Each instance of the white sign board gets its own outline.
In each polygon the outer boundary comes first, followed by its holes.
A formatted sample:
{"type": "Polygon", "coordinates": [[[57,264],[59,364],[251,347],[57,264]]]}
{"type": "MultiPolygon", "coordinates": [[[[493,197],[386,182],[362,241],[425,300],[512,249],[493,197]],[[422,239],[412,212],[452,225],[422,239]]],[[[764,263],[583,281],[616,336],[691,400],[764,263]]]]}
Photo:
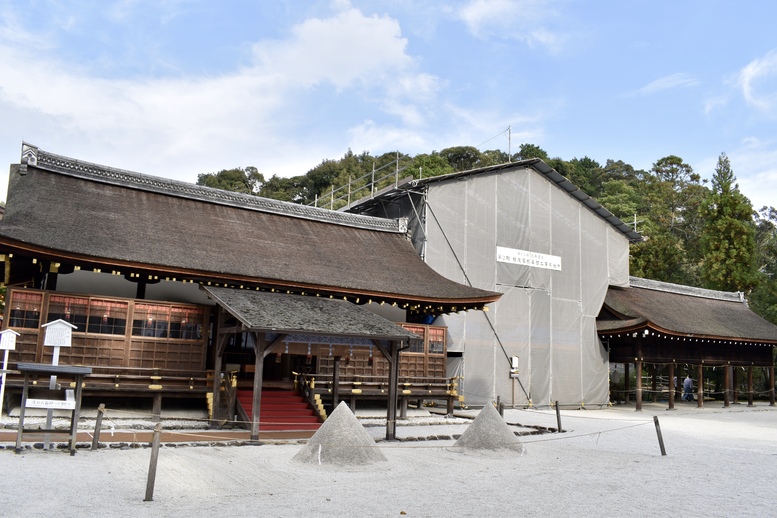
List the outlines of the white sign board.
{"type": "Polygon", "coordinates": [[[18,332],[8,329],[0,332],[0,350],[15,350],[16,341],[16,337],[20,335],[18,332]]]}
{"type": "Polygon", "coordinates": [[[64,392],[65,398],[64,400],[58,399],[43,399],[27,398],[25,407],[29,408],[56,409],[74,410],[76,406],[76,403],[73,389],[66,389],[64,392]]]}
{"type": "Polygon", "coordinates": [[[63,320],[59,319],[40,326],[45,328],[44,346],[65,347],[70,347],[72,340],[72,330],[77,327],[63,320]]]}
{"type": "Polygon", "coordinates": [[[561,257],[527,251],[497,246],[496,258],[498,262],[534,267],[553,270],[561,271],[561,257]]]}
{"type": "Polygon", "coordinates": [[[32,399],[27,399],[26,404],[26,408],[58,409],[62,409],[71,410],[75,409],[75,401],[61,400],[32,399]]]}

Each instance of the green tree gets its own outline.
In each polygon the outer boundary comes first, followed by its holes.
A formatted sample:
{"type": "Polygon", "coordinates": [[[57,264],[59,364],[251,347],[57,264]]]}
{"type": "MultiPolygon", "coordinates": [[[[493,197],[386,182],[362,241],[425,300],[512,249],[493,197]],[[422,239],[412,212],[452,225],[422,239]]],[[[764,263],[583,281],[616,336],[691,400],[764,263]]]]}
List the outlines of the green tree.
{"type": "Polygon", "coordinates": [[[602,183],[604,179],[604,170],[598,162],[586,156],[580,159],[574,158],[569,161],[571,168],[569,179],[582,190],[591,197],[598,199],[602,192],[602,183]]]}
{"type": "Polygon", "coordinates": [[[517,153],[513,155],[513,159],[517,161],[538,158],[547,162],[549,158],[548,153],[537,145],[526,143],[521,144],[517,153]]]}
{"type": "Polygon", "coordinates": [[[414,157],[412,166],[414,177],[418,178],[422,178],[438,176],[454,172],[454,168],[449,164],[447,160],[436,151],[434,151],[430,154],[419,154],[414,157]]]}
{"type": "Polygon", "coordinates": [[[750,291],[757,283],[755,247],[755,226],[752,219],[753,209],[748,199],[740,193],[728,156],[722,153],[719,158],[712,180],[712,190],[702,206],[706,216],[706,223],[701,240],[703,259],[701,274],[706,287],[726,291],[750,291]]]}
{"type": "Polygon", "coordinates": [[[470,146],[457,146],[444,149],[440,151],[440,156],[446,160],[456,171],[464,171],[474,169],[480,166],[481,158],[481,153],[477,148],[470,146]]]}
{"type": "Polygon", "coordinates": [[[748,299],[751,309],[771,322],[777,324],[777,210],[773,207],[763,207],[757,215],[755,238],[756,244],[756,262],[759,272],[759,280],[758,284],[749,295],[748,299]]]}
{"type": "Polygon", "coordinates": [[[701,205],[708,191],[700,181],[699,175],[694,173],[690,165],[684,163],[680,157],[672,155],[656,161],[650,171],[643,175],[638,183],[639,194],[637,212],[644,223],[641,232],[649,241],[632,248],[631,261],[636,275],[663,281],[691,285],[700,285],[699,270],[700,255],[698,243],[703,225],[701,205]],[[659,254],[653,257],[641,257],[646,255],[659,254]]]}
{"type": "Polygon", "coordinates": [[[265,181],[263,175],[253,166],[244,168],[225,169],[215,173],[207,173],[199,174],[196,183],[200,185],[230,191],[248,194],[257,194],[260,190],[265,181]]]}

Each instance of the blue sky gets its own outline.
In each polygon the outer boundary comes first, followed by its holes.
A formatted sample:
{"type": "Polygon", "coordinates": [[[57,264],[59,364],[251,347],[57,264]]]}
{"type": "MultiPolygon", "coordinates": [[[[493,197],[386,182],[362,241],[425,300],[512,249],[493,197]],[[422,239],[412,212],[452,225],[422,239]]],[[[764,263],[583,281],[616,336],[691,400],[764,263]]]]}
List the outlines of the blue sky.
{"type": "Polygon", "coordinates": [[[5,198],[9,164],[19,162],[22,140],[51,152],[132,171],[195,182],[198,174],[234,167],[256,166],[266,177],[302,175],[325,159],[341,157],[347,150],[377,154],[398,150],[412,155],[459,145],[516,151],[522,142],[539,145],[554,157],[622,160],[644,170],[666,155],[679,155],[705,178],[710,178],[721,151],[728,155],[742,191],[758,207],[777,204],[777,76],[777,2],[696,0],[598,0],[325,1],[95,0],[90,1],[0,0],[0,200],[5,198]]]}

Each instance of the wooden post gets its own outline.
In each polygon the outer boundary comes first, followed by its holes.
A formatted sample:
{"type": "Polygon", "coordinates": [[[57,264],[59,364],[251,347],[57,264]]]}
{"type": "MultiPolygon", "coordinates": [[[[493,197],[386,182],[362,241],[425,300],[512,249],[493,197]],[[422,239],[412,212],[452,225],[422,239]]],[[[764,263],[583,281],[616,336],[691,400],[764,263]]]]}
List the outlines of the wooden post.
{"type": "Polygon", "coordinates": [[[662,456],[666,456],[666,451],[665,449],[661,431],[658,418],[657,416],[654,416],[654,422],[661,452],[662,456]]]}
{"type": "Polygon", "coordinates": [[[739,404],[739,391],[738,382],[737,367],[732,366],[732,392],[733,404],[739,404]]]}
{"type": "Polygon", "coordinates": [[[340,356],[334,356],[333,363],[332,388],[332,408],[333,412],[338,405],[340,401],[339,395],[340,373],[340,356]]]}
{"type": "Polygon", "coordinates": [[[98,408],[96,419],[95,426],[91,448],[93,450],[97,450],[99,447],[99,439],[101,431],[101,425],[103,417],[105,410],[105,404],[100,404],[98,408]]]}
{"type": "Polygon", "coordinates": [[[160,443],[161,429],[162,425],[161,423],[157,423],[154,430],[152,444],[152,451],[150,460],[146,491],[144,501],[152,501],[154,489],[160,443]]]}
{"type": "Polygon", "coordinates": [[[630,398],[630,363],[624,363],[624,402],[628,405],[630,398]]]}
{"type": "Polygon", "coordinates": [[[769,367],[769,390],[770,406],[775,406],[775,373],[774,364],[769,367]]]}
{"type": "Polygon", "coordinates": [[[636,393],[635,397],[636,403],[635,411],[642,411],[642,361],[638,359],[635,363],[636,371],[636,393]]]}
{"type": "Polygon", "coordinates": [[[676,393],[675,366],[673,362],[668,365],[669,389],[668,409],[673,410],[675,406],[674,404],[675,402],[676,393]]]}
{"type": "Polygon", "coordinates": [[[562,426],[561,421],[560,408],[558,400],[555,403],[556,416],[557,422],[557,433],[562,433],[562,426]]]}
{"type": "Polygon", "coordinates": [[[154,393],[152,401],[153,401],[152,406],[152,422],[159,422],[161,418],[162,394],[160,393],[154,393]]]}
{"type": "Polygon", "coordinates": [[[753,405],[754,394],[753,387],[753,369],[752,365],[748,366],[747,373],[748,397],[748,406],[752,407],[753,405]]]}
{"type": "Polygon", "coordinates": [[[394,440],[396,437],[396,419],[399,371],[399,342],[393,341],[390,344],[389,373],[388,399],[386,440],[394,440]]]}
{"type": "Polygon", "coordinates": [[[260,419],[263,369],[266,345],[264,333],[252,333],[255,340],[255,354],[256,352],[253,392],[251,430],[250,441],[259,441],[259,427],[260,419]]]}
{"type": "MultiPolygon", "coordinates": [[[[213,394],[212,425],[216,425],[221,416],[219,415],[221,402],[221,382],[227,380],[221,380],[222,372],[223,352],[228,341],[229,336],[225,334],[217,334],[216,347],[214,361],[213,384],[213,394]]],[[[219,305],[219,317],[217,320],[219,329],[221,326],[221,315],[223,311],[219,305]]]]}
{"type": "Polygon", "coordinates": [[[703,365],[699,364],[697,368],[697,407],[702,409],[703,405],[704,394],[703,389],[703,365]]]}
{"type": "Polygon", "coordinates": [[[76,385],[74,393],[75,401],[75,406],[71,414],[71,426],[70,430],[71,434],[70,445],[70,455],[74,456],[76,452],[78,426],[78,422],[80,418],[81,404],[83,388],[84,385],[83,380],[83,375],[76,375],[75,378],[76,385]]]}
{"type": "Polygon", "coordinates": [[[730,396],[731,374],[731,365],[724,365],[724,405],[723,403],[724,408],[730,407],[730,396]]]}

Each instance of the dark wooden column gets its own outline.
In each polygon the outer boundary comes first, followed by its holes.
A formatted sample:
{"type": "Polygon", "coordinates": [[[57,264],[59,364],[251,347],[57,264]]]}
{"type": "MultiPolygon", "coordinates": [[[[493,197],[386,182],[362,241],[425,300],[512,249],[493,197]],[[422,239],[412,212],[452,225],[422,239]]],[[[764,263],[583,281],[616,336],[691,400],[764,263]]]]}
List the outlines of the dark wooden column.
{"type": "Polygon", "coordinates": [[[675,397],[675,366],[673,362],[668,365],[669,391],[668,407],[670,410],[674,409],[675,397]]]}
{"type": "Polygon", "coordinates": [[[387,408],[386,435],[386,440],[394,440],[396,437],[396,417],[398,401],[399,357],[400,355],[401,342],[397,341],[390,341],[388,350],[380,340],[374,340],[373,342],[386,359],[389,365],[388,394],[387,408]]]}
{"type": "Polygon", "coordinates": [[[753,392],[753,367],[748,365],[747,374],[748,398],[748,406],[753,406],[754,393],[753,392]]]}
{"type": "Polygon", "coordinates": [[[739,404],[739,398],[738,377],[737,372],[738,370],[736,366],[732,366],[732,404],[739,404]]]}
{"type": "Polygon", "coordinates": [[[333,411],[338,405],[340,401],[339,394],[340,370],[340,364],[341,356],[334,356],[333,361],[332,391],[332,407],[333,411]]]}
{"type": "Polygon", "coordinates": [[[229,335],[220,331],[223,327],[224,310],[219,306],[217,311],[215,335],[216,337],[214,345],[214,368],[212,385],[213,395],[213,402],[212,406],[213,410],[212,421],[211,425],[215,425],[221,417],[219,414],[221,403],[221,376],[223,357],[223,353],[228,342],[229,335]]]}
{"type": "Polygon", "coordinates": [[[389,367],[388,407],[387,410],[387,419],[386,440],[394,440],[396,437],[396,417],[398,401],[398,390],[400,342],[392,341],[390,347],[390,351],[391,359],[389,367]]]}
{"type": "Polygon", "coordinates": [[[702,409],[703,405],[704,394],[703,391],[703,365],[699,364],[697,368],[697,407],[702,409]]]}
{"type": "Polygon", "coordinates": [[[635,363],[636,377],[636,397],[635,395],[636,406],[635,411],[642,411],[642,365],[643,365],[641,360],[637,360],[635,363]]]}
{"type": "Polygon", "coordinates": [[[252,414],[250,441],[258,441],[259,437],[262,386],[264,361],[266,346],[264,333],[259,333],[253,332],[250,334],[254,337],[255,345],[255,365],[253,389],[252,414]]]}
{"type": "Polygon", "coordinates": [[[724,365],[724,408],[731,406],[730,405],[730,398],[731,376],[731,365],[724,365]]]}
{"type": "Polygon", "coordinates": [[[627,405],[629,403],[630,395],[630,372],[629,374],[630,367],[630,363],[624,363],[624,401],[627,405]]]}
{"type": "Polygon", "coordinates": [[[774,364],[769,367],[769,388],[770,406],[775,406],[775,373],[774,364]]]}

